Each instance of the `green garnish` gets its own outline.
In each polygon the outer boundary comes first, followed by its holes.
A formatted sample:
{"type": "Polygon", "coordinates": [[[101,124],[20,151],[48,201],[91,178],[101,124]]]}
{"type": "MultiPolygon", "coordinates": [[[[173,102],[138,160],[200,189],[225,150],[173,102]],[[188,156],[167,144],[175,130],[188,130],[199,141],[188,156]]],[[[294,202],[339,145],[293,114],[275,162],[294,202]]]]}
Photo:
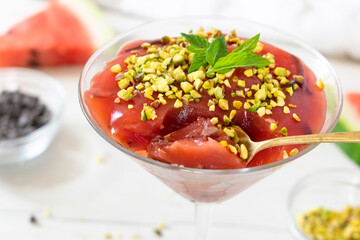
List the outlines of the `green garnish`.
{"type": "Polygon", "coordinates": [[[251,106],[248,110],[251,112],[256,112],[257,110],[261,105],[261,101],[258,101],[258,102],[251,106]]]}
{"type": "Polygon", "coordinates": [[[210,66],[206,74],[212,76],[215,72],[222,73],[226,73],[236,67],[249,67],[253,66],[258,68],[262,68],[267,66],[272,63],[267,59],[251,52],[256,48],[260,35],[259,34],[245,41],[245,42],[228,54],[227,44],[223,36],[216,38],[210,43],[208,41],[205,37],[197,36],[199,35],[181,33],[181,35],[191,44],[187,49],[195,54],[191,65],[189,69],[189,73],[196,71],[202,66],[205,67],[208,63],[210,66]]]}

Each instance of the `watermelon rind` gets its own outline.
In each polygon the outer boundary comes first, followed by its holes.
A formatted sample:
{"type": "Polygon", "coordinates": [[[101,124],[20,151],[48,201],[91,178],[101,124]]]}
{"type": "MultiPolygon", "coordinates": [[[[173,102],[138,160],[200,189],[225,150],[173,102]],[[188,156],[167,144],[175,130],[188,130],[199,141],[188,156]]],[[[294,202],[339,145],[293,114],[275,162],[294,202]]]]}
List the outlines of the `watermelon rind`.
{"type": "MultiPolygon", "coordinates": [[[[342,113],[338,122],[334,129],[334,132],[340,132],[359,131],[360,129],[360,120],[356,113],[356,112],[351,109],[351,104],[345,97],[344,100],[344,104],[342,113]]],[[[360,166],[360,143],[337,143],[338,146],[343,150],[345,154],[349,157],[356,163],[360,166]]]]}
{"type": "Polygon", "coordinates": [[[108,22],[106,18],[100,8],[96,4],[96,3],[91,0],[58,0],[58,3],[66,7],[78,17],[89,33],[95,48],[98,48],[115,36],[115,34],[111,26],[108,22]]]}

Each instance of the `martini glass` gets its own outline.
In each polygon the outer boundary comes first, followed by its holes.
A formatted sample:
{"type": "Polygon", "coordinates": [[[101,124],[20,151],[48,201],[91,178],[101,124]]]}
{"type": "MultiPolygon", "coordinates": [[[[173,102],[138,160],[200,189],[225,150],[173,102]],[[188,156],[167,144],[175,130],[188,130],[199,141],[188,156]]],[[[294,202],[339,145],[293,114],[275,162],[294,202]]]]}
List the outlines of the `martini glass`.
{"type": "Polygon", "coordinates": [[[180,195],[196,204],[195,234],[194,239],[199,240],[206,240],[210,221],[211,210],[214,203],[220,203],[238,194],[275,171],[281,166],[290,162],[300,157],[314,148],[316,144],[309,145],[301,152],[291,157],[269,164],[250,168],[226,170],[216,170],[185,168],[171,165],[141,156],[127,149],[113,140],[111,136],[106,134],[97,122],[85,101],[84,95],[91,86],[92,77],[103,70],[105,63],[115,57],[122,46],[127,43],[137,40],[147,40],[158,39],[165,35],[172,36],[179,36],[181,32],[187,32],[192,29],[196,30],[201,27],[207,30],[213,27],[227,33],[234,29],[240,37],[251,37],[261,32],[261,40],[287,51],[302,59],[307,66],[314,72],[317,78],[322,78],[324,83],[327,102],[326,119],[320,133],[330,132],[336,124],[342,108],[342,94],[339,81],[334,71],[325,58],[318,52],[301,41],[287,33],[282,32],[265,25],[242,19],[233,19],[218,17],[183,17],[156,21],[142,25],[125,33],[119,35],[95,52],[84,67],[79,84],[80,103],[85,116],[96,131],[107,141],[119,150],[119,156],[124,153],[135,161],[180,195]]]}

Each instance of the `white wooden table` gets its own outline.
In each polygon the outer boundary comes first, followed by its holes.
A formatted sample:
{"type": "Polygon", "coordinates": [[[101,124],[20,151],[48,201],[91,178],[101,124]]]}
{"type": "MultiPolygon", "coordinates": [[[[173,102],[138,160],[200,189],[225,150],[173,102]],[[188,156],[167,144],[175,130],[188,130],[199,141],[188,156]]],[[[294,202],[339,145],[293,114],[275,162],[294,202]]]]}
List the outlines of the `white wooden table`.
{"type": "MultiPolygon", "coordinates": [[[[165,235],[172,234],[170,239],[190,239],[182,238],[185,230],[190,228],[193,220],[193,205],[176,194],[97,135],[87,122],[80,109],[77,94],[77,84],[82,67],[61,67],[40,69],[54,77],[64,86],[67,95],[65,112],[61,129],[51,147],[40,157],[25,165],[0,168],[0,239],[13,240],[33,239],[40,240],[56,239],[82,240],[104,239],[106,233],[111,234],[113,239],[133,239],[139,234],[141,239],[159,239],[152,231],[162,221],[169,227],[164,230],[165,235]],[[39,224],[30,224],[30,218],[34,214],[39,224]],[[97,157],[103,157],[104,163],[97,162],[97,157]]],[[[245,239],[250,240],[275,239],[282,240],[293,239],[288,229],[287,196],[294,183],[306,174],[327,168],[356,167],[334,144],[323,144],[312,151],[241,194],[214,208],[212,239],[245,239]]],[[[360,64],[342,59],[329,59],[342,81],[344,90],[360,90],[360,64]]],[[[43,2],[36,2],[32,5],[27,1],[29,7],[16,8],[6,1],[0,1],[0,31],[7,28],[2,23],[9,24],[18,17],[24,15],[31,7],[36,8],[43,2]]],[[[138,24],[141,20],[109,13],[109,19],[119,18],[129,23],[126,27],[138,24]]]]}

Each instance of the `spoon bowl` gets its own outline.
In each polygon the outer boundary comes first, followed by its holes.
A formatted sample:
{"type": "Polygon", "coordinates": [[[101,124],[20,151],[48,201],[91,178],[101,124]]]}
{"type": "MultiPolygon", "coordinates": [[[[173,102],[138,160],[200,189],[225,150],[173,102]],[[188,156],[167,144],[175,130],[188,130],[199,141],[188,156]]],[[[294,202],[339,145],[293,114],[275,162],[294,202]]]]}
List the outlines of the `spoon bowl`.
{"type": "Polygon", "coordinates": [[[348,143],[355,142],[360,143],[360,131],[335,133],[315,134],[303,135],[291,136],[276,138],[258,142],[254,142],[241,127],[233,125],[232,127],[235,131],[241,143],[244,144],[248,151],[247,156],[244,160],[247,165],[254,158],[255,154],[265,149],[277,146],[299,144],[322,143],[332,143],[341,142],[348,143]]]}

